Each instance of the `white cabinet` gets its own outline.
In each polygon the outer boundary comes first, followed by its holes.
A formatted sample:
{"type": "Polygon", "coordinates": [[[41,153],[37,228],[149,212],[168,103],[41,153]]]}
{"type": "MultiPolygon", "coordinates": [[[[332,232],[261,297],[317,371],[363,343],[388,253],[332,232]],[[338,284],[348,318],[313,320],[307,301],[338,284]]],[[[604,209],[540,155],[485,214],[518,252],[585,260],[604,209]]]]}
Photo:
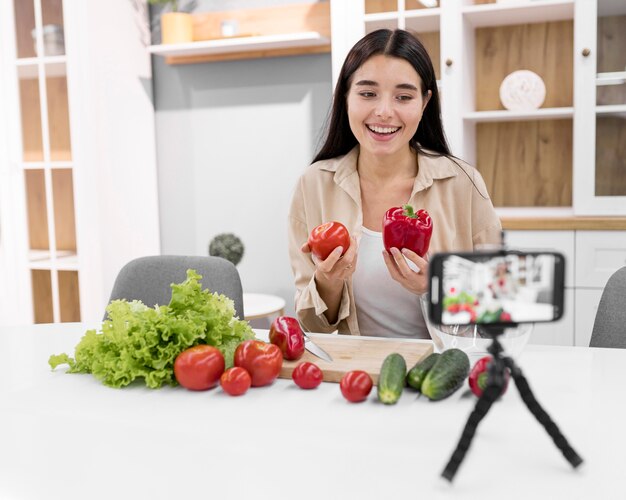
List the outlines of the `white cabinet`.
{"type": "Polygon", "coordinates": [[[159,253],[159,236],[154,121],[151,93],[151,61],[145,47],[150,43],[146,2],[115,0],[104,2],[86,2],[82,0],[9,0],[0,2],[0,109],[0,269],[1,279],[0,324],[100,320],[116,275],[121,266],[135,256],[159,253]]]}
{"type": "Polygon", "coordinates": [[[626,215],[626,176],[624,172],[624,159],[626,155],[626,49],[626,2],[622,0],[600,0],[596,1],[578,0],[576,4],[575,43],[574,49],[576,86],[574,96],[575,114],[574,133],[574,209],[578,214],[614,215],[626,215]]]}
{"type": "Polygon", "coordinates": [[[379,28],[405,28],[415,31],[431,55],[440,86],[444,127],[453,153],[474,165],[481,171],[499,213],[504,216],[626,215],[626,176],[623,171],[626,141],[626,2],[619,0],[523,0],[504,2],[489,0],[441,0],[437,2],[423,2],[415,0],[331,0],[332,24],[342,28],[333,31],[333,75],[336,79],[347,50],[360,36],[379,28]],[[545,101],[539,109],[509,111],[500,103],[499,88],[504,78],[514,70],[532,70],[543,79],[546,87],[545,101]]]}
{"type": "Polygon", "coordinates": [[[576,231],[576,286],[588,288],[603,288],[611,275],[618,269],[626,265],[626,232],[620,231],[576,231]]]}
{"type": "Polygon", "coordinates": [[[588,346],[591,336],[596,313],[603,289],[610,276],[617,270],[626,265],[626,231],[561,230],[549,231],[514,230],[506,232],[506,242],[508,247],[518,249],[551,249],[563,253],[566,259],[565,296],[565,314],[561,321],[549,324],[537,324],[530,342],[564,345],[573,345],[588,346]]]}
{"type": "Polygon", "coordinates": [[[561,252],[564,256],[566,264],[565,277],[564,314],[561,320],[551,323],[536,323],[530,341],[532,343],[554,345],[574,345],[575,319],[575,267],[576,263],[575,244],[575,231],[541,231],[521,230],[519,231],[505,231],[505,241],[508,248],[519,250],[545,250],[561,252]]]}

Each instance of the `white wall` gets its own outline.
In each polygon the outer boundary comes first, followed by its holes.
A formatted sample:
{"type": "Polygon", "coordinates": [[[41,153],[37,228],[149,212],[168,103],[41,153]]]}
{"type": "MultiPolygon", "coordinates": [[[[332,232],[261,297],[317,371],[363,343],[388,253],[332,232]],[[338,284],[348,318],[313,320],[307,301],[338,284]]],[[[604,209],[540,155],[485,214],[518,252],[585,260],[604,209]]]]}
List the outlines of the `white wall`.
{"type": "Polygon", "coordinates": [[[331,101],[331,55],[303,56],[210,63],[169,67],[159,58],[153,58],[162,250],[164,254],[208,255],[208,242],[215,234],[232,231],[244,241],[246,251],[238,268],[245,292],[261,292],[279,295],[287,300],[287,314],[292,314],[294,289],[287,251],[287,213],[293,187],[303,170],[312,160],[331,101]]]}

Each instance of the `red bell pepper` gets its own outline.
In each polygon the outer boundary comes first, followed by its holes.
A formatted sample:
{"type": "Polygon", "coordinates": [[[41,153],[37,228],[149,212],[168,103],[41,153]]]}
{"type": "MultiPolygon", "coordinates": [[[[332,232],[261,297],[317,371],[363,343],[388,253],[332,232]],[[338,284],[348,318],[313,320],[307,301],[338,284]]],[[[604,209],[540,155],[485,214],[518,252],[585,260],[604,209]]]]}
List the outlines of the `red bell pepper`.
{"type": "MultiPolygon", "coordinates": [[[[488,378],[488,371],[489,363],[493,360],[492,356],[485,356],[477,361],[470,372],[468,379],[469,387],[476,396],[480,397],[487,386],[488,378]]],[[[501,396],[505,392],[508,386],[509,377],[510,379],[508,368],[505,372],[505,381],[501,396]]]]}
{"type": "Polygon", "coordinates": [[[392,207],[386,213],[383,220],[383,241],[385,249],[389,252],[392,247],[396,247],[400,250],[406,248],[416,253],[421,257],[427,253],[432,235],[433,225],[431,217],[426,210],[420,209],[415,213],[412,205],[403,205],[403,207],[392,207]]]}
{"type": "Polygon", "coordinates": [[[292,317],[284,316],[278,316],[272,323],[270,328],[269,337],[271,343],[278,346],[283,354],[283,358],[287,360],[297,360],[303,355],[305,347],[304,335],[299,324],[298,320],[292,317]]]}

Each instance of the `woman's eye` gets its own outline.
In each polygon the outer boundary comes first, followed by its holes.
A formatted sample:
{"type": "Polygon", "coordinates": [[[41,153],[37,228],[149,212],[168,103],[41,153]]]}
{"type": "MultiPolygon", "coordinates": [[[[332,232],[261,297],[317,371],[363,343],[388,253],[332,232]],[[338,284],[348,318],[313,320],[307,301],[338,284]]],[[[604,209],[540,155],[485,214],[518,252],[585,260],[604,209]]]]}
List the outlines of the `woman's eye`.
{"type": "Polygon", "coordinates": [[[366,98],[374,97],[375,95],[375,93],[370,91],[363,91],[359,93],[360,96],[366,98]]]}
{"type": "Polygon", "coordinates": [[[398,100],[403,101],[408,101],[413,99],[413,96],[409,95],[401,95],[397,97],[398,100]]]}

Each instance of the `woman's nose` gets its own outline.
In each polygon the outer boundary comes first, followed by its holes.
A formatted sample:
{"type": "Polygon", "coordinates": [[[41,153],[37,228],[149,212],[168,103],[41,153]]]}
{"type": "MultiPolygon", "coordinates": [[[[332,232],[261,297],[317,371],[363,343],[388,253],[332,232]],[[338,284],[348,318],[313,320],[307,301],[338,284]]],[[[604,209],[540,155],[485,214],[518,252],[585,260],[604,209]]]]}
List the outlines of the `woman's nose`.
{"type": "Polygon", "coordinates": [[[375,110],[375,115],[381,119],[385,119],[390,117],[392,113],[392,107],[390,101],[387,99],[380,99],[377,103],[375,110]]]}

